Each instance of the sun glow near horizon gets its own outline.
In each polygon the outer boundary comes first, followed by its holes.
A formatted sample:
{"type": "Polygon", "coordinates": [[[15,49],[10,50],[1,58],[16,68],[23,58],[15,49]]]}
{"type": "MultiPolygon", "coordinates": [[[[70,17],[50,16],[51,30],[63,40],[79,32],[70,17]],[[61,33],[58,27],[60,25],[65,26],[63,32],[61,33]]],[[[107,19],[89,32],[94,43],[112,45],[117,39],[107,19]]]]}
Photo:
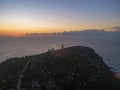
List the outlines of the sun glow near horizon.
{"type": "Polygon", "coordinates": [[[120,11],[119,13],[120,7],[119,8],[120,1],[116,0],[90,0],[92,1],[86,0],[34,0],[0,0],[0,35],[10,35],[17,36],[22,35],[28,33],[48,33],[57,32],[72,31],[76,30],[95,29],[104,29],[109,30],[107,29],[116,26],[120,26],[120,11]]]}
{"type": "Polygon", "coordinates": [[[53,22],[52,20],[48,20],[44,19],[43,21],[43,17],[40,18],[30,17],[19,15],[14,15],[7,17],[7,16],[3,18],[2,19],[0,22],[0,34],[5,35],[5,34],[10,36],[14,35],[12,36],[19,36],[23,35],[27,33],[48,33],[57,32],[72,31],[77,30],[92,29],[103,29],[101,28],[105,27],[107,26],[93,25],[95,24],[91,25],[88,25],[87,23],[87,25],[83,23],[72,21],[71,23],[70,19],[68,23],[68,21],[58,21],[53,19],[53,22]]]}
{"type": "Polygon", "coordinates": [[[85,26],[81,25],[77,25],[76,23],[76,25],[72,24],[69,23],[69,25],[65,22],[57,22],[53,21],[55,22],[39,19],[40,20],[36,20],[36,18],[31,18],[27,17],[15,16],[16,15],[12,16],[10,18],[10,16],[6,18],[4,17],[3,21],[0,21],[1,22],[0,25],[0,34],[4,35],[15,36],[19,36],[23,35],[27,33],[46,33],[59,32],[68,31],[75,30],[79,30],[86,29],[85,26]],[[63,23],[62,25],[60,24],[63,23]]]}
{"type": "Polygon", "coordinates": [[[81,31],[79,30],[92,29],[102,29],[106,27],[111,27],[108,25],[98,25],[100,24],[96,25],[96,24],[89,25],[89,21],[88,24],[86,21],[85,24],[83,20],[82,24],[79,19],[79,21],[71,20],[73,21],[69,20],[66,20],[64,21],[56,19],[57,20],[53,19],[49,19],[49,21],[47,17],[47,19],[42,17],[37,18],[35,17],[29,17],[21,15],[11,15],[13,16],[8,16],[7,18],[7,16],[1,19],[0,24],[0,35],[4,35],[13,37],[17,37],[25,35],[27,33],[48,33],[57,32],[72,31],[77,30],[81,31]]]}

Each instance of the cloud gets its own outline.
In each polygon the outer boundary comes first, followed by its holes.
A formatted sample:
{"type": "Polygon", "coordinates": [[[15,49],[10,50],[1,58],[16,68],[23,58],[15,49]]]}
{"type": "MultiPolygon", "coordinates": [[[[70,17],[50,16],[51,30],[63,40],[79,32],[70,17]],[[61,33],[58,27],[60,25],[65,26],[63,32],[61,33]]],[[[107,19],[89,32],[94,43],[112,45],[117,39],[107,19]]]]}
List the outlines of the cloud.
{"type": "Polygon", "coordinates": [[[111,28],[116,31],[120,31],[120,26],[116,26],[114,27],[111,28]]]}

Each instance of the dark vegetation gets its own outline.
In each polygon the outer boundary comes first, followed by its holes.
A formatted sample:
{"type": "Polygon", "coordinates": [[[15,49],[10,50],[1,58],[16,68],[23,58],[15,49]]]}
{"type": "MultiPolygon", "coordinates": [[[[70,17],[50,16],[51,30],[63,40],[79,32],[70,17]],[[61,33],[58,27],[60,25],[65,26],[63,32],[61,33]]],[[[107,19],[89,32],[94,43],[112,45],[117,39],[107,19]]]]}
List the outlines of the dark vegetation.
{"type": "Polygon", "coordinates": [[[97,54],[95,52],[92,48],[84,47],[80,46],[76,46],[74,47],[66,48],[62,50],[49,51],[45,53],[38,55],[31,56],[19,58],[15,58],[9,59],[6,61],[0,64],[0,90],[10,90],[8,89],[16,90],[16,87],[20,73],[28,61],[32,61],[31,62],[28,66],[23,74],[22,82],[21,86],[22,90],[120,90],[120,81],[114,77],[114,74],[107,65],[105,65],[101,57],[97,54]]]}

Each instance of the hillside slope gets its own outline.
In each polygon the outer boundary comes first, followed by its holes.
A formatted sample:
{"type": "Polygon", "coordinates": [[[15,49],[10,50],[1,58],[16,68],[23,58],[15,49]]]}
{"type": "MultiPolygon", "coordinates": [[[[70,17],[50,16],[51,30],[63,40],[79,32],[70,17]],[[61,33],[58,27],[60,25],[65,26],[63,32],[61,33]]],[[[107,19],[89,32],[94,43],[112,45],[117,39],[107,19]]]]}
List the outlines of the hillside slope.
{"type": "Polygon", "coordinates": [[[49,51],[39,55],[30,56],[19,58],[15,58],[9,59],[6,61],[0,64],[0,90],[10,90],[8,89],[17,90],[87,90],[120,90],[120,82],[119,80],[115,78],[113,73],[103,61],[103,59],[97,54],[95,52],[92,48],[80,46],[73,46],[75,47],[71,47],[58,50],[49,51]]]}

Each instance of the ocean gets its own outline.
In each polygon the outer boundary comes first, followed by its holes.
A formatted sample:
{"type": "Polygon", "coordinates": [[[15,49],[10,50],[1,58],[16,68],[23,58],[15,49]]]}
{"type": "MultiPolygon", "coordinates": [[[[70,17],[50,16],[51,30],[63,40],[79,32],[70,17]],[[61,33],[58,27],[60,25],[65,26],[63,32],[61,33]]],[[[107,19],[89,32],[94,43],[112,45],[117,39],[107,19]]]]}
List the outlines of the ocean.
{"type": "Polygon", "coordinates": [[[49,49],[53,48],[55,49],[59,49],[63,43],[64,47],[79,46],[87,46],[93,48],[99,55],[103,57],[104,62],[110,67],[111,67],[112,70],[116,72],[120,72],[120,37],[102,37],[86,36],[88,37],[82,36],[66,36],[62,35],[58,36],[56,35],[52,35],[54,36],[48,36],[30,37],[0,37],[0,63],[10,58],[16,57],[20,57],[32,55],[39,54],[45,52],[49,49]]]}

